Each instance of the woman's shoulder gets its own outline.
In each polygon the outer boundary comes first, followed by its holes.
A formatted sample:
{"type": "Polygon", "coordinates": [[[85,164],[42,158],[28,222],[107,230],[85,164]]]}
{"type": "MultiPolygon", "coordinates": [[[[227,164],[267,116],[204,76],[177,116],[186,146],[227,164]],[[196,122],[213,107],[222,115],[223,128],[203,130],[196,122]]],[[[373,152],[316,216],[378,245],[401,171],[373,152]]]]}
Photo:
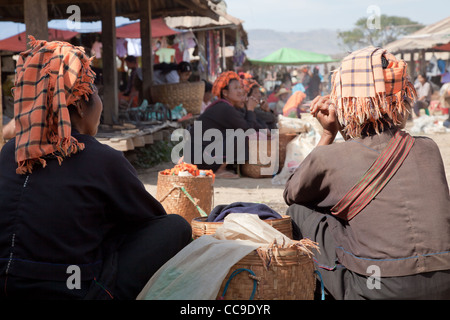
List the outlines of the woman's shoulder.
{"type": "Polygon", "coordinates": [[[79,142],[84,143],[85,147],[81,153],[96,161],[100,161],[106,164],[113,162],[121,162],[126,159],[121,151],[119,151],[99,141],[95,137],[79,134],[73,134],[74,138],[76,138],[79,142]]]}

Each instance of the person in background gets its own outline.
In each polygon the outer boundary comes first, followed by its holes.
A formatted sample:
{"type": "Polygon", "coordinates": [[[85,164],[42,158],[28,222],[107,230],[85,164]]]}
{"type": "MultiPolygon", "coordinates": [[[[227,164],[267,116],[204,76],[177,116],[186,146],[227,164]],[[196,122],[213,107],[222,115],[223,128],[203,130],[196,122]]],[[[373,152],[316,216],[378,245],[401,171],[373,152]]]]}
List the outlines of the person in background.
{"type": "Polygon", "coordinates": [[[417,117],[420,117],[420,109],[424,109],[427,111],[429,105],[431,101],[432,89],[431,85],[427,80],[426,76],[423,74],[419,74],[415,86],[416,92],[417,90],[418,97],[417,101],[414,103],[413,108],[414,112],[417,117]]]}
{"type": "Polygon", "coordinates": [[[174,63],[160,63],[154,65],[154,71],[153,78],[154,84],[169,84],[174,83],[187,82],[192,74],[192,65],[188,62],[183,61],[178,64],[174,63]]]}
{"type": "Polygon", "coordinates": [[[128,78],[126,87],[124,91],[119,93],[119,105],[120,109],[126,109],[130,108],[137,107],[142,100],[143,99],[142,86],[143,77],[142,73],[142,69],[138,66],[138,62],[136,56],[127,56],[124,61],[130,73],[128,78]]]}
{"type": "Polygon", "coordinates": [[[277,118],[274,113],[270,109],[266,100],[263,95],[261,85],[256,81],[252,79],[246,79],[241,82],[243,82],[244,90],[246,94],[246,106],[252,100],[257,103],[257,106],[254,110],[257,120],[261,126],[259,129],[275,129],[277,122],[277,118]]]}
{"type": "Polygon", "coordinates": [[[411,107],[410,102],[415,99],[415,90],[407,75],[407,64],[382,48],[368,47],[353,52],[344,59],[333,80],[333,89],[330,96],[318,96],[312,102],[310,111],[324,129],[317,147],[303,160],[286,184],[284,198],[289,207],[287,214],[292,217],[298,227],[293,238],[309,238],[318,243],[320,250],[314,257],[316,268],[319,272],[327,294],[338,300],[373,299],[382,300],[405,299],[450,299],[450,195],[443,162],[439,149],[434,141],[426,137],[413,137],[404,130],[411,107]],[[346,141],[342,143],[333,143],[339,130],[346,141]]]}
{"type": "Polygon", "coordinates": [[[90,66],[90,60],[81,47],[75,47],[68,43],[39,41],[30,36],[30,49],[20,54],[17,64],[15,86],[13,90],[16,127],[15,136],[5,144],[0,153],[0,271],[0,299],[99,299],[134,300],[154,273],[191,241],[192,231],[188,222],[180,216],[167,214],[161,204],[147,192],[136,171],[121,152],[95,140],[103,105],[94,84],[95,75],[90,66]]]}
{"type": "Polygon", "coordinates": [[[244,163],[248,158],[248,143],[247,141],[243,149],[239,149],[235,140],[227,139],[227,129],[243,129],[244,131],[251,128],[257,129],[261,126],[257,121],[256,116],[254,111],[258,103],[253,100],[249,100],[245,109],[245,94],[241,83],[241,79],[237,73],[233,71],[227,71],[220,74],[213,84],[212,94],[218,99],[210,104],[198,118],[201,123],[201,132],[196,132],[195,125],[190,128],[190,139],[185,140],[185,148],[184,161],[194,164],[200,169],[209,170],[214,170],[216,178],[239,178],[235,171],[234,167],[239,163],[244,163]],[[205,132],[211,129],[216,129],[220,131],[222,139],[222,155],[217,155],[215,149],[207,148],[211,142],[203,139],[205,132]],[[227,151],[230,146],[233,148],[233,156],[231,160],[231,155],[227,155],[227,151]],[[227,149],[227,143],[230,144],[227,149]]]}
{"type": "Polygon", "coordinates": [[[278,92],[277,95],[278,99],[279,99],[275,107],[274,112],[276,116],[284,114],[283,113],[283,109],[288,99],[289,99],[290,93],[286,88],[282,87],[278,92]]]}
{"type": "Polygon", "coordinates": [[[278,100],[277,94],[281,87],[280,85],[276,84],[274,87],[273,91],[270,93],[267,99],[267,101],[269,104],[272,103],[277,103],[279,99],[278,100]]]}
{"type": "Polygon", "coordinates": [[[205,90],[202,102],[201,112],[202,114],[209,105],[213,99],[214,97],[212,93],[213,84],[208,81],[204,80],[203,80],[205,84],[205,90]]]}
{"type": "Polygon", "coordinates": [[[189,62],[183,61],[178,64],[177,69],[178,74],[180,83],[187,82],[188,82],[192,74],[192,66],[189,62]]]}
{"type": "Polygon", "coordinates": [[[313,71],[313,75],[312,75],[308,85],[308,88],[306,89],[306,93],[309,100],[313,100],[316,96],[320,95],[321,91],[321,80],[319,74],[319,70],[316,66],[313,71]]]}

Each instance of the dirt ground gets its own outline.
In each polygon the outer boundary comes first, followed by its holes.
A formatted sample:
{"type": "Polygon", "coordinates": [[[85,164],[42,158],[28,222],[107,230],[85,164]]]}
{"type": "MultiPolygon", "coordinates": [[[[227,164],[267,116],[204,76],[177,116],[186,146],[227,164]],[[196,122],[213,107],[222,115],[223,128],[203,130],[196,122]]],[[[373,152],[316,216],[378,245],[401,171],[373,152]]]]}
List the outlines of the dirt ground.
{"type": "MultiPolygon", "coordinates": [[[[214,205],[227,204],[238,201],[264,203],[281,214],[284,214],[287,208],[282,196],[284,190],[284,186],[278,185],[273,185],[271,178],[257,179],[243,177],[238,179],[216,179],[214,186],[214,205]]],[[[420,134],[420,135],[429,137],[435,141],[439,147],[441,152],[445,167],[447,180],[450,186],[450,133],[434,133],[432,134],[420,134]]],[[[139,171],[139,176],[148,191],[154,196],[156,195],[157,183],[157,173],[161,170],[174,167],[172,163],[165,163],[149,169],[139,171]]]]}

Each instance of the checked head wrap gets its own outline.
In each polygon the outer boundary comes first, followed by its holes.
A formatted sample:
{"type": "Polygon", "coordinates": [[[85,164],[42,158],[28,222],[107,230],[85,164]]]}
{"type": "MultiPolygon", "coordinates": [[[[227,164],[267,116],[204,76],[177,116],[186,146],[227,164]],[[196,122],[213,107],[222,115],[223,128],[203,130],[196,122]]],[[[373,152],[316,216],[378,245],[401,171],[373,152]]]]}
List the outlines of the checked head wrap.
{"type": "Polygon", "coordinates": [[[250,93],[254,87],[260,88],[260,86],[258,82],[257,81],[253,79],[248,78],[246,79],[242,79],[241,82],[242,84],[246,95],[249,95],[250,93]]]}
{"type": "Polygon", "coordinates": [[[220,99],[221,97],[222,90],[228,86],[231,80],[236,80],[241,81],[241,79],[237,73],[233,71],[227,71],[222,73],[221,73],[215,81],[213,85],[212,94],[220,99]]]}
{"type": "Polygon", "coordinates": [[[408,99],[414,100],[416,96],[415,88],[407,76],[407,64],[402,60],[398,60],[391,54],[384,49],[370,46],[354,52],[344,58],[341,66],[333,75],[330,98],[335,105],[338,119],[340,123],[344,128],[344,132],[351,138],[356,138],[360,136],[363,129],[370,125],[378,132],[383,130],[383,123],[387,122],[398,126],[409,112],[404,101],[408,99]]]}
{"type": "Polygon", "coordinates": [[[51,155],[56,156],[60,164],[64,158],[84,149],[84,145],[71,136],[71,125],[68,107],[83,98],[88,101],[88,95],[92,93],[95,75],[90,66],[91,59],[87,57],[82,47],[76,47],[68,43],[56,41],[50,42],[37,40],[29,35],[31,49],[21,53],[17,62],[15,84],[13,91],[16,134],[15,149],[15,155],[18,166],[16,170],[17,174],[31,173],[35,163],[40,163],[45,167],[46,163],[45,156],[51,155]]]}

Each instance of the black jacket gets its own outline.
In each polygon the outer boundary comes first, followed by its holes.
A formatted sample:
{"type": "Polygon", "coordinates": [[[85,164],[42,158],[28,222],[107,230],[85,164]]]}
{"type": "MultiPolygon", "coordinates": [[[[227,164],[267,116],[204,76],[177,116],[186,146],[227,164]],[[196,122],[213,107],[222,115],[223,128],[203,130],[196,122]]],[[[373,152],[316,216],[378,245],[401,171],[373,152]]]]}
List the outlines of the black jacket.
{"type": "Polygon", "coordinates": [[[91,280],[102,267],[102,248],[106,238],[127,232],[147,221],[166,214],[161,204],[152,197],[138,178],[135,170],[121,153],[98,142],[95,138],[74,132],[73,136],[86,145],[84,150],[64,160],[60,166],[56,159],[48,159],[46,168],[37,165],[29,175],[17,175],[14,150],[15,138],[8,142],[0,152],[0,275],[10,274],[15,276],[46,280],[66,280],[68,276],[66,270],[69,265],[76,265],[81,268],[81,280],[91,280]]]}

